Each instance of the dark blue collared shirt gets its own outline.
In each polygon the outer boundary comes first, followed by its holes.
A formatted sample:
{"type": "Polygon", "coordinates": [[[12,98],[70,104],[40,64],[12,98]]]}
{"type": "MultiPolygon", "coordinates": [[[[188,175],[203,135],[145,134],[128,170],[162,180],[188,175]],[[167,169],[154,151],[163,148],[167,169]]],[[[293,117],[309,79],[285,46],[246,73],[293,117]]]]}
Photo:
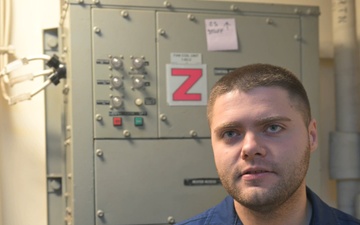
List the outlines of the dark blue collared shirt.
{"type": "MultiPolygon", "coordinates": [[[[227,196],[221,203],[214,207],[192,218],[179,223],[176,225],[243,225],[243,224],[237,215],[234,208],[234,200],[231,196],[227,196]]],[[[347,214],[329,206],[324,202],[313,192],[307,187],[307,199],[311,202],[312,206],[312,217],[309,225],[360,225],[360,220],[357,219],[347,214]]]]}

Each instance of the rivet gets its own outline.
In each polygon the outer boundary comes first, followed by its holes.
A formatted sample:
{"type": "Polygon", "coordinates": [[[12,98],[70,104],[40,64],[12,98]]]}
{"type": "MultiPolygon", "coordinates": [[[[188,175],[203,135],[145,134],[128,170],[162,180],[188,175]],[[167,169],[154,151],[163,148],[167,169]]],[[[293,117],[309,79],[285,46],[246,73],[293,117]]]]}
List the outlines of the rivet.
{"type": "Polygon", "coordinates": [[[93,29],[95,33],[100,33],[101,31],[101,29],[100,28],[95,26],[93,29]]]}
{"type": "Polygon", "coordinates": [[[301,14],[301,10],[297,8],[295,8],[294,11],[294,13],[299,14],[301,14]]]}
{"type": "Polygon", "coordinates": [[[163,29],[159,29],[158,32],[160,35],[165,35],[166,33],[167,32],[163,29]]]}
{"type": "Polygon", "coordinates": [[[102,121],[103,119],[103,118],[100,114],[96,114],[96,116],[95,117],[97,121],[102,121]]]}
{"type": "Polygon", "coordinates": [[[165,2],[163,3],[165,7],[169,8],[170,6],[171,8],[171,3],[167,1],[163,1],[165,2]]]}
{"type": "Polygon", "coordinates": [[[101,149],[97,149],[96,151],[96,155],[100,157],[103,156],[103,151],[101,149]]]}
{"type": "Polygon", "coordinates": [[[238,11],[239,10],[238,6],[234,5],[231,5],[230,8],[232,11],[238,11]]]}
{"type": "Polygon", "coordinates": [[[187,17],[189,20],[194,21],[195,20],[195,16],[191,14],[188,14],[187,17]]]}
{"type": "Polygon", "coordinates": [[[128,11],[124,10],[122,12],[121,10],[121,15],[125,18],[127,18],[129,15],[128,11]]]}
{"type": "Polygon", "coordinates": [[[164,114],[160,114],[160,117],[159,115],[160,120],[165,121],[167,120],[167,116],[164,114]]]}
{"type": "Polygon", "coordinates": [[[175,224],[175,220],[174,217],[170,216],[169,216],[167,220],[169,224],[175,224]]]}
{"type": "Polygon", "coordinates": [[[192,130],[188,133],[190,133],[191,137],[196,137],[197,136],[197,132],[194,130],[192,130]]]}
{"type": "Polygon", "coordinates": [[[271,18],[267,18],[266,21],[267,24],[273,24],[273,20],[271,18]]]}
{"type": "Polygon", "coordinates": [[[124,129],[123,134],[125,137],[129,137],[131,135],[130,131],[126,130],[125,131],[124,129]]]}
{"type": "Polygon", "coordinates": [[[102,210],[98,210],[97,212],[97,216],[100,217],[104,217],[104,212],[102,210]]]}

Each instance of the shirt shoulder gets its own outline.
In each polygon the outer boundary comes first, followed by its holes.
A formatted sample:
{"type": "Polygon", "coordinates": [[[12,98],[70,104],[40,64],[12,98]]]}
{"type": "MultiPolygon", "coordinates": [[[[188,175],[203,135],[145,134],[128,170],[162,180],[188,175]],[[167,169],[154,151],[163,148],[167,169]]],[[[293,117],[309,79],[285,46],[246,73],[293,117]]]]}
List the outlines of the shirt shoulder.
{"type": "Polygon", "coordinates": [[[311,203],[313,212],[312,219],[310,224],[313,225],[320,225],[324,224],[329,225],[360,225],[360,220],[359,220],[352,216],[332,207],[328,205],[324,202],[313,192],[308,188],[307,189],[307,196],[311,203]]]}
{"type": "Polygon", "coordinates": [[[339,225],[360,225],[360,220],[359,220],[356,218],[337,209],[333,208],[332,209],[334,213],[338,219],[339,225]]]}
{"type": "Polygon", "coordinates": [[[214,207],[212,208],[211,208],[202,213],[195,216],[189,219],[183,221],[179,223],[176,223],[176,225],[204,225],[206,221],[211,214],[215,207],[214,207]]]}

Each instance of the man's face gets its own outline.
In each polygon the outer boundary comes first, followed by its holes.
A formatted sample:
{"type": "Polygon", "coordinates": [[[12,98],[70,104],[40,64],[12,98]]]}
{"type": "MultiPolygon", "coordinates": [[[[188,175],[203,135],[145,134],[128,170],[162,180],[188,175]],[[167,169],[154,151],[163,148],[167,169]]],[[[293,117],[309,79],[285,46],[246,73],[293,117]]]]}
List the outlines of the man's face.
{"type": "Polygon", "coordinates": [[[277,87],[258,87],[247,92],[233,91],[218,97],[213,107],[213,116],[210,120],[210,125],[215,162],[220,178],[224,187],[237,202],[246,207],[258,211],[266,211],[282,204],[287,200],[301,187],[305,187],[304,178],[308,168],[310,152],[317,148],[317,138],[316,123],[313,119],[307,127],[304,122],[302,115],[297,109],[297,103],[290,100],[286,91],[277,87]]]}

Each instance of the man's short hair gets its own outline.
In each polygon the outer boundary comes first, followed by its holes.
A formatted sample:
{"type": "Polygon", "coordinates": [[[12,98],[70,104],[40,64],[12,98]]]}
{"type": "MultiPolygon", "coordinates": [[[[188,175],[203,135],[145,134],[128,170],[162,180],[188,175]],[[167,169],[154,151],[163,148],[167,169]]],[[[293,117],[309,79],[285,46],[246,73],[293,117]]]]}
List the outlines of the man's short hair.
{"type": "Polygon", "coordinates": [[[212,115],[214,104],[217,98],[222,95],[230,92],[234,90],[239,90],[243,92],[246,92],[258,87],[278,87],[287,91],[289,95],[290,100],[298,103],[295,108],[302,114],[305,124],[308,125],[311,119],[311,112],[310,105],[307,94],[300,80],[291,72],[281,67],[268,64],[252,64],[250,65],[244,66],[237,69],[224,76],[215,83],[210,92],[207,109],[207,115],[209,123],[211,123],[212,115]]]}

